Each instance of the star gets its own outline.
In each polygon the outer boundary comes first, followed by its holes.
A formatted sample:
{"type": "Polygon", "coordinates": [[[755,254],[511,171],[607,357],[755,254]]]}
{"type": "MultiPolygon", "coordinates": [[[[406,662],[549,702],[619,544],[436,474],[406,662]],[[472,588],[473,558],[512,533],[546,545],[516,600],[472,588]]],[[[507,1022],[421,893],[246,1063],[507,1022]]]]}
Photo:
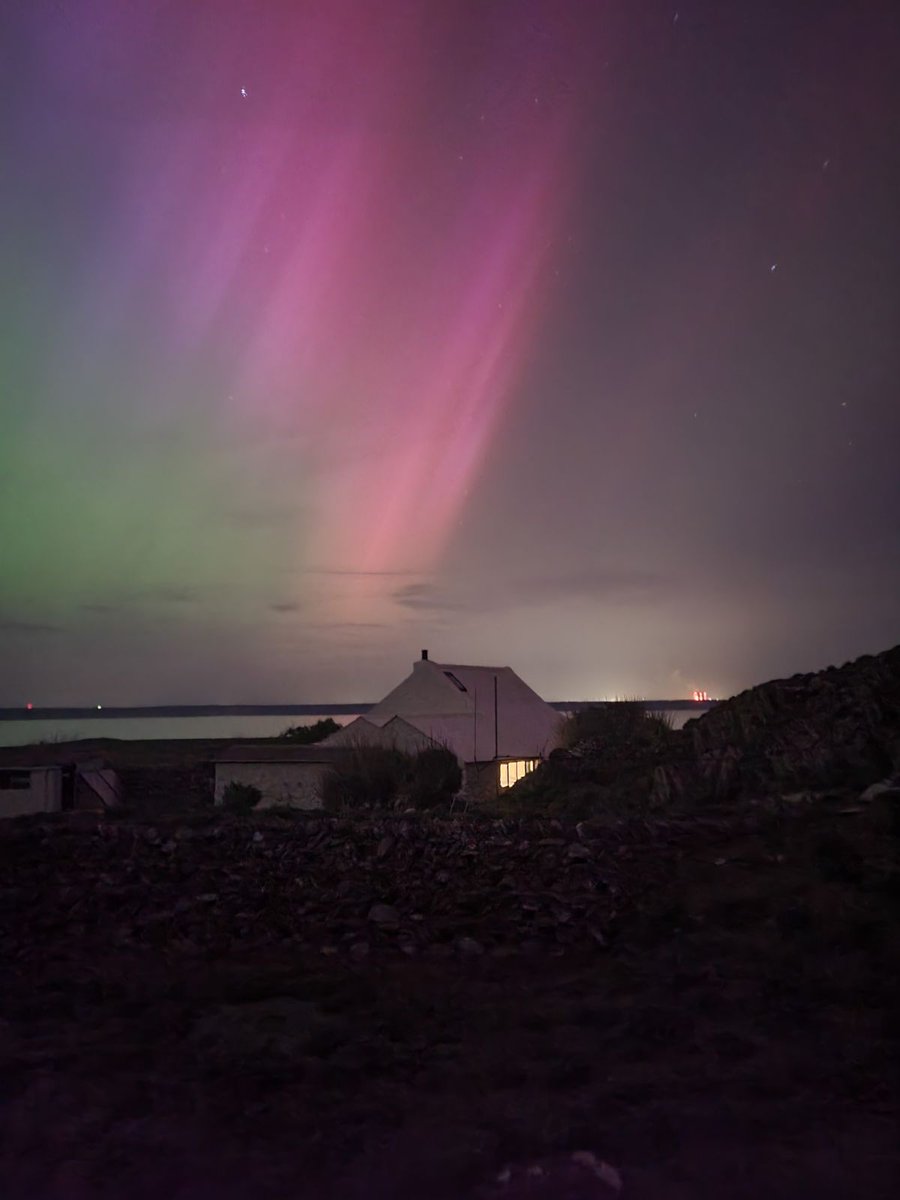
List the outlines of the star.
{"type": "Polygon", "coordinates": [[[248,96],[248,92],[246,88],[242,86],[240,89],[240,94],[242,98],[246,99],[248,96]]]}
{"type": "Polygon", "coordinates": [[[778,263],[773,263],[770,267],[770,273],[774,273],[776,271],[778,263]]]}

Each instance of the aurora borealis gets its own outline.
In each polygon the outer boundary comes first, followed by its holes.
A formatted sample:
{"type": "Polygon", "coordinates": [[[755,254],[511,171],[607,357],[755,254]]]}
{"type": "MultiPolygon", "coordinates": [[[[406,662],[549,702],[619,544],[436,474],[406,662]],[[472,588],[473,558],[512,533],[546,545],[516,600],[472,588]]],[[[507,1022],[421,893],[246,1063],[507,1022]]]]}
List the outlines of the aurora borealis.
{"type": "Polygon", "coordinates": [[[427,645],[440,660],[508,662],[546,696],[725,694],[764,678],[880,649],[898,638],[898,231],[898,18],[885,5],[755,6],[433,0],[317,2],[41,0],[8,6],[3,58],[0,422],[0,703],[258,703],[377,698],[427,645]]]}

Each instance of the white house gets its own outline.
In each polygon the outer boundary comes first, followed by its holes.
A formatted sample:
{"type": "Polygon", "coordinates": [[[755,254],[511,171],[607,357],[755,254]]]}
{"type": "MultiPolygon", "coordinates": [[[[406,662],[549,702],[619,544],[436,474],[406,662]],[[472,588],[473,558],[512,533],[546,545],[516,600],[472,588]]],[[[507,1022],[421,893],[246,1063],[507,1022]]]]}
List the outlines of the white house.
{"type": "Polygon", "coordinates": [[[438,745],[450,748],[464,767],[465,789],[472,797],[496,794],[527,774],[557,745],[562,718],[509,667],[474,666],[433,662],[424,650],[420,660],[414,663],[412,673],[369,711],[326,739],[325,747],[345,747],[364,744],[390,745],[407,751],[438,745]]]}

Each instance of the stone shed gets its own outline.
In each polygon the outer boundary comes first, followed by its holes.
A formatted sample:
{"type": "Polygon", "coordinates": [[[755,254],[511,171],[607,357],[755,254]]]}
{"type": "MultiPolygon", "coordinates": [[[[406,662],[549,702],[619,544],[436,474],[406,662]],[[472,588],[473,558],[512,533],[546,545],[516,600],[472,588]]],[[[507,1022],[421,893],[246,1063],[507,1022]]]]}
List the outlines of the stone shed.
{"type": "Polygon", "coordinates": [[[305,746],[254,744],[239,744],[229,748],[215,762],[215,804],[222,805],[226,788],[231,783],[249,785],[258,789],[262,796],[259,807],[286,805],[307,809],[316,809],[322,806],[320,787],[323,778],[335,763],[346,757],[346,749],[319,745],[305,746]]]}

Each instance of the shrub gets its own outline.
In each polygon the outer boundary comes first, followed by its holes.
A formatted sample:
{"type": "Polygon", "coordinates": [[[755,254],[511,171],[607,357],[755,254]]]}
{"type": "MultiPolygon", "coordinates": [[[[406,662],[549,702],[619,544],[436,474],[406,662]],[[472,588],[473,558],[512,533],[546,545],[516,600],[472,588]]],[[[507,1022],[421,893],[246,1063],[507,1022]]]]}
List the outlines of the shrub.
{"type": "Polygon", "coordinates": [[[248,813],[253,811],[263,797],[261,791],[253,785],[232,781],[226,787],[223,794],[222,808],[232,813],[248,813]]]}
{"type": "Polygon", "coordinates": [[[551,817],[569,822],[578,821],[594,816],[600,807],[602,790],[589,780],[562,776],[557,768],[550,764],[543,764],[509,789],[501,792],[495,799],[485,803],[483,809],[499,817],[551,817]]]}
{"type": "Polygon", "coordinates": [[[341,726],[331,718],[324,718],[310,725],[300,725],[286,728],[279,736],[279,740],[302,745],[318,743],[339,730],[341,726]]]}
{"type": "Polygon", "coordinates": [[[434,747],[412,754],[381,746],[358,746],[325,776],[322,783],[323,806],[329,810],[377,808],[410,806],[419,809],[429,809],[448,803],[461,787],[463,773],[455,756],[449,749],[434,747]]]}
{"type": "Polygon", "coordinates": [[[661,748],[669,743],[673,732],[670,719],[661,714],[648,712],[643,703],[636,701],[620,701],[596,707],[587,708],[575,713],[564,723],[561,738],[563,747],[572,748],[586,742],[601,751],[605,748],[620,755],[627,750],[661,748]]]}
{"type": "Polygon", "coordinates": [[[597,816],[614,819],[648,815],[652,811],[651,791],[654,769],[666,760],[681,743],[681,736],[664,717],[648,712],[641,702],[626,701],[585,709],[573,715],[564,725],[562,735],[563,749],[553,752],[548,760],[516,784],[505,797],[506,805],[521,812],[539,813],[576,820],[597,816]]]}
{"type": "Polygon", "coordinates": [[[563,727],[563,742],[589,765],[590,775],[595,782],[611,784],[636,771],[652,771],[680,741],[679,736],[664,717],[649,713],[640,702],[619,702],[601,707],[583,710],[569,719],[563,727]]]}
{"type": "Polygon", "coordinates": [[[321,791],[323,806],[331,811],[347,808],[366,808],[387,806],[393,803],[410,774],[410,756],[398,750],[379,746],[359,746],[350,751],[346,759],[337,765],[323,778],[321,791]]]}
{"type": "Polygon", "coordinates": [[[410,805],[418,809],[430,809],[448,804],[459,791],[462,785],[462,770],[454,753],[446,747],[437,747],[421,751],[411,759],[410,776],[406,797],[410,805]]]}

